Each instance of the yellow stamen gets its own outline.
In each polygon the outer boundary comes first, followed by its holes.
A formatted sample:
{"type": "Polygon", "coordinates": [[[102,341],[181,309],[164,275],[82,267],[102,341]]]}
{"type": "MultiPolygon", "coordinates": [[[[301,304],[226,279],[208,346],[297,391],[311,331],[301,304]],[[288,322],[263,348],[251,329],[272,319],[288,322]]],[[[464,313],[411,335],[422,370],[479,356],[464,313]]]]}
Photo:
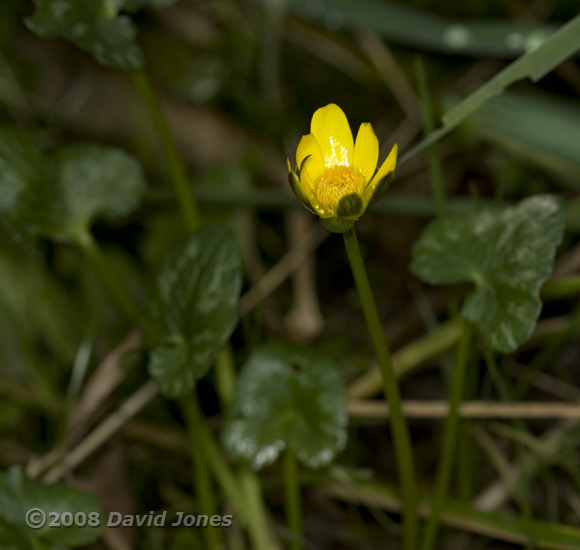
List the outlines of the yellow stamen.
{"type": "Polygon", "coordinates": [[[328,169],[315,181],[316,190],[315,191],[317,200],[320,205],[326,212],[331,213],[335,212],[338,203],[343,196],[353,193],[362,194],[366,182],[363,174],[356,168],[343,165],[339,165],[328,169]]]}

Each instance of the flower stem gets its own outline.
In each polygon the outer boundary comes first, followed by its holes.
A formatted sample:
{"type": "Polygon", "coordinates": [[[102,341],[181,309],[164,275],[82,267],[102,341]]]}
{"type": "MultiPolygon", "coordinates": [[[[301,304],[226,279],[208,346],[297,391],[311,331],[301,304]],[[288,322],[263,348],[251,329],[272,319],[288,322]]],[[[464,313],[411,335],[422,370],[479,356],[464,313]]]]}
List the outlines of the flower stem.
{"type": "Polygon", "coordinates": [[[170,177],[175,191],[177,195],[184,223],[189,232],[200,225],[200,214],[197,204],[190,187],[185,167],[170,131],[158,97],[146,72],[141,70],[132,73],[133,82],[146,104],[165,153],[170,177]]]}
{"type": "Polygon", "coordinates": [[[284,455],[284,472],[285,500],[286,514],[288,526],[292,533],[292,539],[288,546],[289,550],[299,550],[303,547],[299,540],[303,534],[301,496],[301,492],[296,458],[295,454],[292,450],[287,448],[284,455]]]}
{"type": "Polygon", "coordinates": [[[407,423],[402,411],[401,402],[401,397],[388,346],[376,306],[364,264],[361,255],[354,226],[343,235],[347,253],[366,320],[383,380],[383,387],[386,400],[390,410],[390,421],[402,490],[403,510],[404,550],[413,550],[416,546],[418,519],[417,511],[418,501],[418,493],[415,470],[415,466],[407,423]]]}
{"type": "Polygon", "coordinates": [[[431,513],[425,530],[421,550],[431,550],[435,542],[443,509],[448,495],[450,478],[456,452],[457,437],[459,422],[459,407],[464,391],[464,381],[470,354],[472,332],[468,322],[464,320],[449,390],[449,412],[445,422],[440,460],[438,468],[435,491],[431,505],[431,513]]]}
{"type": "MultiPolygon", "coordinates": [[[[202,414],[200,410],[197,396],[195,392],[189,396],[181,400],[180,404],[185,417],[190,439],[190,453],[192,461],[193,477],[194,486],[198,496],[200,512],[210,517],[216,515],[216,505],[211,483],[207,461],[200,443],[200,433],[204,422],[202,414]]],[[[222,547],[221,541],[220,530],[210,526],[203,530],[205,538],[206,546],[209,550],[217,550],[222,547]]]]}
{"type": "Polygon", "coordinates": [[[136,326],[141,327],[148,322],[134,301],[129,294],[125,286],[110,264],[104,256],[98,244],[95,240],[90,232],[85,232],[77,238],[77,243],[87,258],[93,265],[98,275],[122,312],[136,326]]]}

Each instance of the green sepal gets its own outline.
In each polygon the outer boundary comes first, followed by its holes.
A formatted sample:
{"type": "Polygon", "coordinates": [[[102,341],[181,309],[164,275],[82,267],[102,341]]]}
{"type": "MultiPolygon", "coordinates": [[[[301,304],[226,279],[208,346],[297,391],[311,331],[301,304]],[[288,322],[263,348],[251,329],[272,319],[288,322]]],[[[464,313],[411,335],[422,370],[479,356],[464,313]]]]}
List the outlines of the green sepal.
{"type": "Polygon", "coordinates": [[[385,176],[381,179],[375,187],[367,205],[367,209],[374,205],[385,193],[390,186],[394,178],[394,171],[391,171],[385,176]]]}
{"type": "Polygon", "coordinates": [[[343,218],[358,219],[364,210],[363,199],[356,193],[351,193],[340,198],[336,211],[339,218],[343,218]]]}
{"type": "Polygon", "coordinates": [[[300,181],[298,177],[291,167],[289,159],[287,159],[288,179],[291,187],[294,193],[302,205],[313,214],[317,214],[316,213],[302,189],[300,181]]]}
{"type": "Polygon", "coordinates": [[[334,233],[344,233],[352,228],[354,224],[354,220],[350,220],[342,218],[321,218],[325,228],[334,233]]]}

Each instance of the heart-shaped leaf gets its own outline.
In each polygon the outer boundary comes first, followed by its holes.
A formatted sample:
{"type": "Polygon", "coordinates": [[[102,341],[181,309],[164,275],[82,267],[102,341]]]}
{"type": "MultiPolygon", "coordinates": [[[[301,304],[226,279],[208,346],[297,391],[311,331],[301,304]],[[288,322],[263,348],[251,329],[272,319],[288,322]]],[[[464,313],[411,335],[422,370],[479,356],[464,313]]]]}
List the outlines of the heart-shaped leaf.
{"type": "Polygon", "coordinates": [[[94,219],[100,217],[117,218],[127,214],[137,207],[145,190],[144,174],[140,165],[133,157],[121,150],[97,145],[84,144],[65,147],[55,154],[52,185],[47,185],[43,193],[37,196],[42,199],[35,204],[32,213],[35,219],[38,231],[54,237],[72,237],[77,238],[87,232],[94,219]]]}
{"type": "Polygon", "coordinates": [[[32,31],[43,37],[62,37],[93,55],[97,61],[107,66],[127,70],[137,70],[144,66],[144,56],[136,41],[136,29],[130,17],[118,13],[123,6],[119,1],[110,0],[34,0],[36,7],[34,15],[27,20],[27,24],[32,31]]]}
{"type": "Polygon", "coordinates": [[[333,362],[316,352],[289,344],[276,342],[265,345],[251,356],[243,368],[236,388],[236,392],[223,433],[224,444],[231,456],[251,463],[253,468],[258,469],[273,462],[286,447],[292,449],[303,464],[315,468],[328,464],[345,445],[347,417],[344,404],[344,389],[341,377],[333,362]]]}
{"type": "Polygon", "coordinates": [[[562,238],[565,226],[565,209],[562,199],[551,195],[537,195],[521,201],[516,207],[488,210],[469,215],[446,217],[433,221],[426,229],[414,247],[411,271],[425,282],[432,284],[447,284],[471,281],[476,285],[464,303],[462,314],[477,326],[488,348],[505,353],[512,352],[530,337],[541,310],[539,290],[551,273],[556,249],[562,238]]]}
{"type": "Polygon", "coordinates": [[[93,495],[63,484],[45,485],[27,478],[20,468],[13,468],[0,474],[0,524],[8,527],[5,534],[10,536],[16,548],[20,547],[18,543],[19,539],[30,540],[39,539],[48,543],[76,546],[92,543],[99,537],[103,527],[102,513],[98,501],[93,495]],[[30,517],[32,521],[38,521],[41,515],[45,514],[46,523],[38,529],[31,528],[26,522],[27,512],[32,509],[40,510],[42,514],[30,517]],[[51,512],[57,514],[60,521],[60,526],[50,526],[51,512]],[[86,518],[86,525],[80,526],[86,518]]]}
{"type": "Polygon", "coordinates": [[[216,356],[224,347],[238,321],[238,302],[242,279],[241,262],[235,238],[231,229],[224,225],[212,225],[192,233],[185,242],[169,254],[158,276],[158,297],[154,314],[166,333],[162,343],[151,351],[149,369],[151,374],[156,380],[161,391],[169,397],[177,397],[188,393],[207,372],[216,356]]]}
{"type": "Polygon", "coordinates": [[[79,239],[88,231],[93,221],[98,217],[116,218],[127,214],[138,205],[145,190],[145,181],[141,166],[133,157],[119,149],[88,144],[68,146],[59,150],[54,155],[44,155],[34,140],[23,131],[12,128],[0,128],[0,212],[3,221],[11,227],[59,239],[79,239]]]}

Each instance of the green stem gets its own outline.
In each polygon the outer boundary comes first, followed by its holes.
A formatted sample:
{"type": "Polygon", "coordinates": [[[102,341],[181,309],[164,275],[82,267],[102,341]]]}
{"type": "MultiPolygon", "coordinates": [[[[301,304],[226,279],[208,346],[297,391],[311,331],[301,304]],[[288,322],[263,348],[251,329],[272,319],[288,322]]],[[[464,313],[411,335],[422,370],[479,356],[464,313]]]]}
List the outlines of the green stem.
{"type": "Polygon", "coordinates": [[[217,389],[221,404],[223,409],[227,409],[234,395],[236,380],[235,364],[231,346],[228,346],[219,353],[216,359],[216,373],[215,371],[217,389]]]}
{"type": "MultiPolygon", "coordinates": [[[[253,548],[270,550],[273,546],[272,541],[270,540],[266,510],[263,498],[261,485],[258,476],[243,464],[238,471],[238,478],[243,506],[251,520],[248,529],[253,540],[253,548]]],[[[216,360],[216,383],[221,404],[223,409],[227,409],[233,398],[236,380],[235,364],[231,346],[227,346],[218,356],[216,360]]],[[[214,463],[215,456],[209,460],[214,463]]],[[[232,477],[232,482],[235,483],[232,477]]]]}
{"type": "Polygon", "coordinates": [[[125,286],[104,256],[98,244],[95,240],[90,232],[85,232],[76,240],[85,255],[92,264],[103,283],[109,291],[118,306],[127,318],[133,322],[135,326],[141,327],[148,322],[138,307],[129,294],[125,286]]]}
{"type": "Polygon", "coordinates": [[[435,542],[442,513],[444,509],[448,495],[450,478],[453,466],[455,455],[459,422],[459,407],[464,391],[464,383],[470,352],[472,332],[468,322],[464,320],[449,390],[449,412],[445,422],[440,460],[437,475],[436,485],[431,507],[432,511],[427,524],[421,548],[423,550],[431,550],[435,542]]]}
{"type": "Polygon", "coordinates": [[[390,410],[390,422],[402,489],[403,503],[404,550],[413,550],[416,546],[418,519],[417,507],[418,503],[418,493],[415,470],[415,466],[407,423],[402,411],[401,402],[401,397],[389,350],[360,251],[354,227],[343,234],[347,253],[353,274],[383,380],[383,387],[386,400],[390,410]]]}
{"type": "Polygon", "coordinates": [[[291,449],[287,449],[284,455],[284,472],[285,500],[286,514],[288,526],[292,533],[292,539],[288,546],[289,550],[300,550],[303,545],[299,542],[303,535],[302,514],[300,481],[299,480],[297,463],[295,454],[291,449]]]}
{"type": "MultiPolygon", "coordinates": [[[[197,395],[193,392],[189,397],[183,398],[180,402],[186,421],[190,442],[190,455],[192,460],[193,472],[193,482],[199,501],[199,507],[202,514],[210,516],[216,515],[216,505],[214,495],[212,489],[208,466],[201,442],[204,420],[200,410],[197,395]]],[[[210,550],[217,550],[222,547],[221,540],[221,535],[219,530],[210,526],[203,530],[206,543],[206,548],[210,550]]]]}
{"type": "MultiPolygon", "coordinates": [[[[427,147],[427,154],[431,178],[431,185],[435,201],[437,217],[445,215],[446,207],[445,187],[440,157],[438,151],[437,144],[433,143],[427,147]]],[[[424,126],[424,135],[427,136],[433,132],[435,128],[435,122],[431,100],[425,71],[423,62],[420,57],[415,57],[415,71],[421,103],[421,110],[424,126]]]]}
{"type": "Polygon", "coordinates": [[[268,532],[263,507],[251,506],[252,498],[249,504],[247,492],[242,490],[228,465],[223,458],[221,453],[204,423],[201,427],[200,434],[200,441],[208,463],[216,480],[220,486],[226,498],[230,501],[246,525],[251,542],[251,547],[256,550],[271,550],[276,546],[272,541],[268,532]]]}
{"type": "Polygon", "coordinates": [[[275,546],[271,540],[269,532],[266,509],[264,503],[261,484],[257,475],[246,466],[242,466],[238,476],[240,485],[243,492],[248,513],[252,518],[252,530],[248,529],[253,539],[253,547],[259,549],[264,549],[269,550],[275,546]]]}
{"type": "Polygon", "coordinates": [[[543,301],[551,300],[555,300],[573,297],[580,294],[580,275],[572,275],[553,281],[549,281],[544,284],[541,289],[541,297],[543,301]]]}
{"type": "Polygon", "coordinates": [[[133,82],[146,104],[165,153],[170,177],[177,196],[186,230],[191,231],[200,225],[200,216],[198,207],[190,187],[185,167],[169,128],[158,97],[145,70],[132,73],[133,82]]]}

